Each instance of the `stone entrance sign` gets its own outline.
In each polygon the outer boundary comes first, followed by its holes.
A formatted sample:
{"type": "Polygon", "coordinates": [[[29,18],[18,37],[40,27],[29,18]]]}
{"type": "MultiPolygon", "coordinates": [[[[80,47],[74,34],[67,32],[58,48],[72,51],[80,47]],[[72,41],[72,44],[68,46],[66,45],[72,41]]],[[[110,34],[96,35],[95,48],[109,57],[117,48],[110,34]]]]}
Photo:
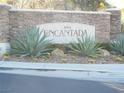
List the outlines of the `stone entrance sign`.
{"type": "Polygon", "coordinates": [[[90,36],[94,41],[95,39],[95,26],[78,23],[64,22],[60,23],[48,23],[39,25],[37,26],[41,29],[39,30],[44,32],[42,33],[44,34],[49,37],[47,38],[53,41],[53,43],[67,43],[71,42],[76,41],[77,38],[81,38],[82,36],[85,37],[86,35],[90,36]]]}

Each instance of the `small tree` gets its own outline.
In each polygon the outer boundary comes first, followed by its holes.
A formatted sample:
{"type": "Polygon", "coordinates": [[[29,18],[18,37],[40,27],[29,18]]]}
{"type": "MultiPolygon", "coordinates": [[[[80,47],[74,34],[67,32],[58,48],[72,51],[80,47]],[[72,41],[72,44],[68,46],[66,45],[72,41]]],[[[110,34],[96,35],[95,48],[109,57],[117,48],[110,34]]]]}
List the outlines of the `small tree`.
{"type": "Polygon", "coordinates": [[[0,3],[6,3],[8,1],[6,0],[0,0],[0,3]]]}
{"type": "Polygon", "coordinates": [[[72,3],[73,1],[74,7],[78,7],[80,10],[87,11],[92,11],[90,10],[95,11],[99,9],[99,8],[103,8],[102,9],[108,6],[108,4],[104,1],[106,0],[71,0],[72,3]]]}

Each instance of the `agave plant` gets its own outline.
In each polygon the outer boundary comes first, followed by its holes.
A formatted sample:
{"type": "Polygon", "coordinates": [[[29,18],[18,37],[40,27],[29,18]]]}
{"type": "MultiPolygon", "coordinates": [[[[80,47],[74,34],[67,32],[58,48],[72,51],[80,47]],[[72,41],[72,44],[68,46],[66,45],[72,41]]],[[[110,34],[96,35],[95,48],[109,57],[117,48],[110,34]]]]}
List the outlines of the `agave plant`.
{"type": "Polygon", "coordinates": [[[120,54],[124,56],[124,33],[120,34],[115,40],[112,40],[110,46],[112,51],[114,51],[118,54],[120,54]]]}
{"type": "Polygon", "coordinates": [[[81,36],[83,37],[77,39],[76,41],[69,44],[69,48],[71,49],[71,52],[77,54],[81,56],[97,57],[98,55],[99,54],[100,54],[99,50],[100,46],[101,45],[97,43],[93,40],[92,39],[90,36],[86,35],[85,37],[81,36]]]}
{"type": "Polygon", "coordinates": [[[27,29],[27,30],[21,33],[17,34],[17,36],[13,39],[12,39],[10,43],[11,47],[11,53],[19,56],[31,56],[38,57],[43,56],[49,54],[49,51],[50,53],[52,49],[49,49],[48,47],[50,44],[51,40],[47,40],[49,39],[44,35],[42,31],[39,31],[39,28],[35,27],[30,28],[32,29],[27,29]]]}

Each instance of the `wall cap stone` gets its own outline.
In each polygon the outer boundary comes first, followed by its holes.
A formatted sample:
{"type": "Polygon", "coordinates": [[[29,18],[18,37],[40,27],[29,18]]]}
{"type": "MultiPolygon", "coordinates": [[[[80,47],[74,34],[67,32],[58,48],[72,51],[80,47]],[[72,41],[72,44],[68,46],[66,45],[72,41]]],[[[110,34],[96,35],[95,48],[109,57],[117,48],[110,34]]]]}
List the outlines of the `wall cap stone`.
{"type": "Polygon", "coordinates": [[[106,11],[120,11],[120,9],[116,8],[108,8],[110,9],[106,9],[106,11]]]}
{"type": "Polygon", "coordinates": [[[50,13],[48,12],[59,13],[76,13],[77,15],[77,13],[90,14],[100,14],[111,15],[111,13],[104,11],[75,11],[61,10],[49,10],[35,9],[15,9],[13,8],[8,11],[13,12],[45,12],[50,13]]]}

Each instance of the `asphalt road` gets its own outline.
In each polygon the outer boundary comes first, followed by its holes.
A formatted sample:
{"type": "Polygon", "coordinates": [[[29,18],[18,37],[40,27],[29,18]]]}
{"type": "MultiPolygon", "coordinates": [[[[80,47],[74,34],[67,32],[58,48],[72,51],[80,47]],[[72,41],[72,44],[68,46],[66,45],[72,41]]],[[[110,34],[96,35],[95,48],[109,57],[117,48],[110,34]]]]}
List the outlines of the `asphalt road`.
{"type": "Polygon", "coordinates": [[[122,90],[115,86],[113,88],[109,83],[109,87],[108,85],[101,82],[92,81],[80,80],[67,79],[59,78],[44,77],[40,76],[28,76],[24,75],[8,74],[0,73],[0,93],[124,93],[123,88],[122,90]]]}

